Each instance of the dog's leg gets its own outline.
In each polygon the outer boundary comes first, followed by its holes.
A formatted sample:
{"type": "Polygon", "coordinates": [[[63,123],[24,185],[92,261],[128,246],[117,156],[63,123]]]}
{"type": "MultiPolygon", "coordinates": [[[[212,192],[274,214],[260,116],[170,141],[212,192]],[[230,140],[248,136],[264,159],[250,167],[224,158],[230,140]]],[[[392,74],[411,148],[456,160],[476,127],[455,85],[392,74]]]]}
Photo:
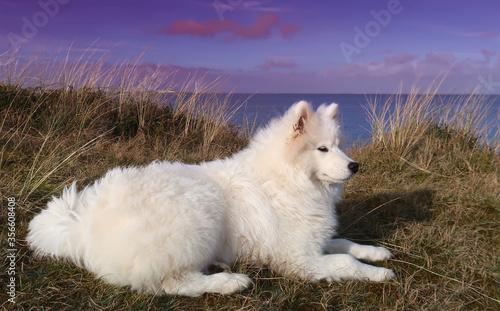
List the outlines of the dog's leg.
{"type": "Polygon", "coordinates": [[[350,241],[345,239],[330,239],[324,249],[326,254],[349,254],[358,259],[372,262],[377,261],[381,261],[389,259],[393,256],[391,252],[383,247],[379,247],[367,245],[361,245],[350,241]]]}
{"type": "Polygon", "coordinates": [[[309,257],[300,267],[294,271],[304,278],[316,281],[324,279],[330,282],[334,281],[336,282],[346,280],[366,280],[376,282],[380,282],[394,278],[395,274],[389,269],[374,266],[360,262],[355,258],[348,254],[332,254],[315,257],[309,257]]]}
{"type": "Polygon", "coordinates": [[[195,297],[199,296],[206,292],[209,293],[218,293],[226,295],[239,292],[249,287],[253,284],[250,278],[244,274],[240,274],[224,272],[208,275],[202,273],[197,271],[191,271],[183,274],[179,276],[167,278],[163,283],[162,287],[167,294],[188,296],[195,297]]]}

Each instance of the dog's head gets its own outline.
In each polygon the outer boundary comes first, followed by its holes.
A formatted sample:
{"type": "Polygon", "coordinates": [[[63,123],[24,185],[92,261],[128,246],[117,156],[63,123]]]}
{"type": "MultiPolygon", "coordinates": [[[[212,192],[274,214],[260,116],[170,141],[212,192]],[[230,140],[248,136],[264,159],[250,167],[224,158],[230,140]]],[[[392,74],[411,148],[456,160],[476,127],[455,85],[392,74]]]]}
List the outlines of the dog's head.
{"type": "Polygon", "coordinates": [[[344,182],[355,176],[359,168],[359,164],[348,157],[341,149],[341,143],[340,128],[338,120],[338,104],[321,105],[314,113],[309,103],[302,101],[293,105],[288,112],[288,120],[293,120],[290,128],[289,145],[295,161],[301,165],[308,173],[312,177],[316,178],[320,181],[329,184],[336,184],[344,182]]]}

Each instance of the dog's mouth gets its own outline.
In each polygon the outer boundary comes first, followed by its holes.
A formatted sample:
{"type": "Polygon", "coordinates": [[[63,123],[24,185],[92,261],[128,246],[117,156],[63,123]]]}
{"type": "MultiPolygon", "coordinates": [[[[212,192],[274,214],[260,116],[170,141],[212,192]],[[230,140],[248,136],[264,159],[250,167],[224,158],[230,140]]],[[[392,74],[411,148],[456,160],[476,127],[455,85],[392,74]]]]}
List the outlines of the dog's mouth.
{"type": "Polygon", "coordinates": [[[327,183],[333,184],[335,183],[340,184],[348,181],[357,175],[357,173],[353,173],[348,176],[344,178],[335,178],[326,173],[322,173],[321,176],[320,180],[327,183]]]}

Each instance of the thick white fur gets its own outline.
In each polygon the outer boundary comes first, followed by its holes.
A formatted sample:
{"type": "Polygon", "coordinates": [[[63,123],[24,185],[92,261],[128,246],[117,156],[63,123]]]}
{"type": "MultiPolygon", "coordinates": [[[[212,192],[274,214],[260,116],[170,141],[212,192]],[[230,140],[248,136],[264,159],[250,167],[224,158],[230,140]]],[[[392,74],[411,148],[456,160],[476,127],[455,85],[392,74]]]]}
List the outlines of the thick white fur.
{"type": "Polygon", "coordinates": [[[196,165],[187,165],[179,163],[155,162],[146,167],[118,168],[111,170],[102,178],[78,193],[75,184],[64,190],[61,198],[54,198],[43,211],[31,221],[27,241],[40,254],[69,259],[91,271],[107,282],[141,291],[196,296],[206,292],[228,294],[242,290],[253,284],[247,275],[227,272],[208,274],[207,267],[211,265],[227,268],[237,256],[264,264],[284,275],[297,277],[313,281],[324,279],[330,281],[355,280],[383,281],[395,277],[391,270],[362,263],[356,259],[369,261],[386,260],[392,256],[388,250],[380,247],[361,245],[342,239],[330,239],[335,233],[337,222],[334,206],[341,198],[342,183],[355,175],[347,166],[353,161],[339,149],[338,108],[336,104],[322,105],[315,113],[307,102],[302,101],[293,105],[283,117],[274,120],[265,128],[258,131],[248,147],[229,158],[196,165]]]}

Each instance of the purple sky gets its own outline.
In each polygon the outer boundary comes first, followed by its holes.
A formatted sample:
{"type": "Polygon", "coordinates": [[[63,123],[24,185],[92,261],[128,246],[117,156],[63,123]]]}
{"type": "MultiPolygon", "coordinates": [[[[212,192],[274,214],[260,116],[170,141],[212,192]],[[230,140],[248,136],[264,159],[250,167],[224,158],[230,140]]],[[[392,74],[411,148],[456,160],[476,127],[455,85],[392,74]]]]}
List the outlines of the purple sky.
{"type": "Polygon", "coordinates": [[[96,58],[106,50],[116,49],[116,55],[132,57],[150,45],[146,58],[151,62],[175,65],[180,71],[204,73],[209,78],[228,74],[227,88],[239,92],[304,93],[376,93],[394,92],[402,81],[407,88],[416,80],[423,88],[438,76],[448,72],[448,77],[440,91],[470,91],[478,82],[484,92],[500,94],[500,1],[425,0],[339,1],[207,0],[186,0],[180,1],[98,0],[0,0],[0,54],[22,43],[20,55],[31,55],[43,45],[49,54],[71,46],[74,53],[85,50],[96,40],[96,58]]]}

